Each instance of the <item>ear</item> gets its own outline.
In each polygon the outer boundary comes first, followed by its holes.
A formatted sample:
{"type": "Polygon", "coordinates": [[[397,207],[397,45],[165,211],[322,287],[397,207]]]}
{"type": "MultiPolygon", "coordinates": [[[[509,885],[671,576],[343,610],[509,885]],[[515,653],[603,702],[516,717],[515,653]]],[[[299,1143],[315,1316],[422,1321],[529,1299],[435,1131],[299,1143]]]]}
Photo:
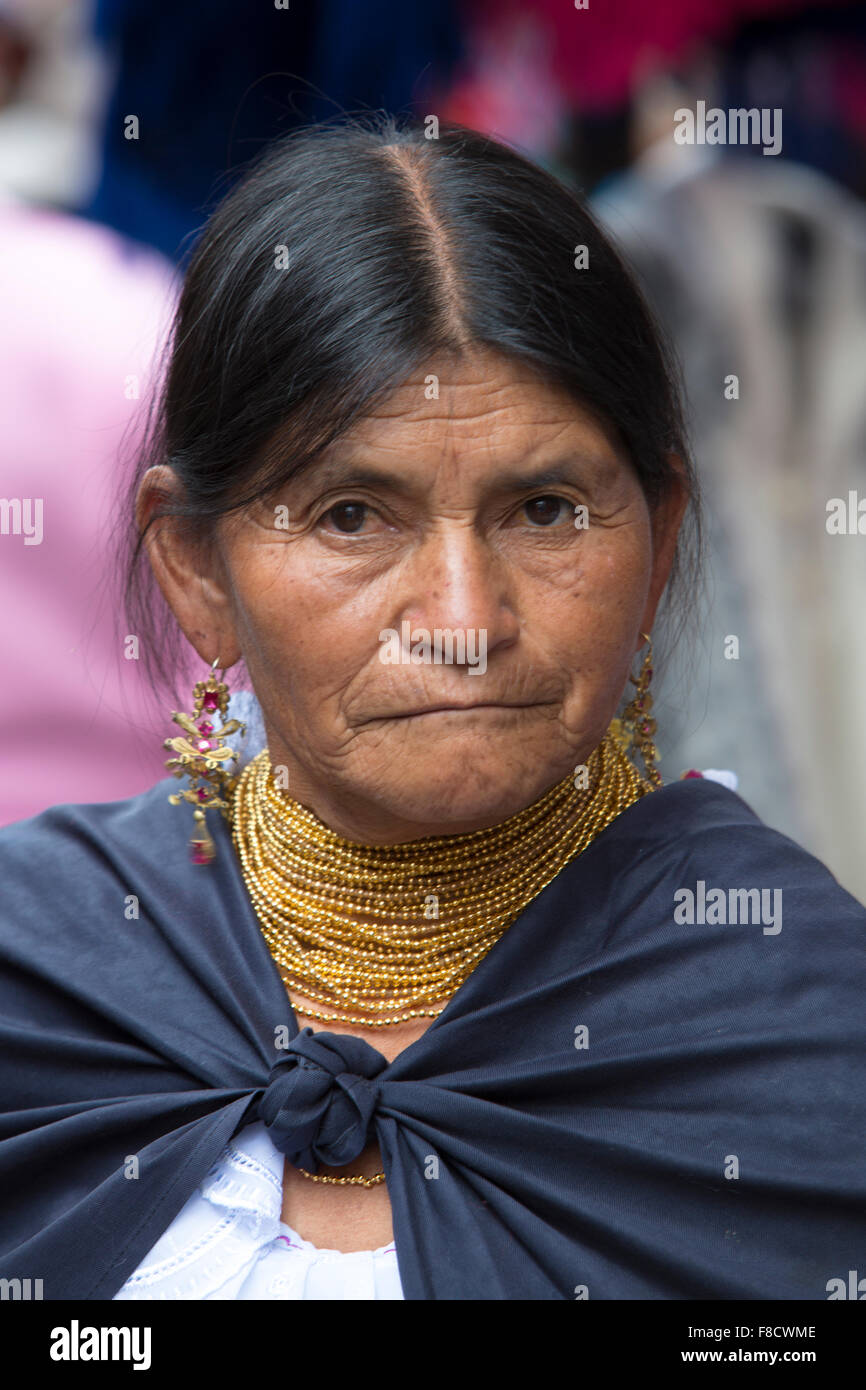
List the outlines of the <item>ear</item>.
{"type": "Polygon", "coordinates": [[[165,465],[147,469],[140,485],[136,502],[136,520],[140,533],[145,531],[144,544],[156,580],[181,629],[204,663],[210,665],[218,659],[220,668],[229,669],[241,656],[222,565],[216,546],[196,538],[184,517],[153,515],[184,498],[183,486],[174,471],[165,465]]]}
{"type": "Polygon", "coordinates": [[[681,525],[691,494],[687,473],[681,457],[672,452],[668,457],[675,474],[669,483],[667,493],[651,514],[653,553],[651,580],[640,629],[641,633],[651,633],[659,601],[669,577],[675,554],[677,541],[681,525]]]}

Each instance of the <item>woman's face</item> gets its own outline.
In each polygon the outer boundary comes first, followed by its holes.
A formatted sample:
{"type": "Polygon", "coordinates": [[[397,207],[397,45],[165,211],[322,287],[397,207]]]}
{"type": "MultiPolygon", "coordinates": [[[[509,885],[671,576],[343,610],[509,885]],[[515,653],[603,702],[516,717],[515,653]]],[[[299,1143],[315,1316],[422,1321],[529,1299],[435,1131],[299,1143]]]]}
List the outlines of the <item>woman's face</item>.
{"type": "MultiPolygon", "coordinates": [[[[589,757],[606,732],[665,584],[687,495],[679,482],[653,521],[634,471],[611,436],[565,394],[548,386],[528,368],[478,348],[470,355],[431,363],[329,450],[325,458],[264,503],[223,522],[207,564],[157,529],[150,554],[163,591],[204,662],[231,666],[243,655],[265,719],[271,762],[287,769],[289,793],[347,839],[386,844],[490,826],[521,810],[589,757]]],[[[167,469],[151,485],[177,482],[167,469]]],[[[145,481],[139,515],[148,515],[145,481]]]]}

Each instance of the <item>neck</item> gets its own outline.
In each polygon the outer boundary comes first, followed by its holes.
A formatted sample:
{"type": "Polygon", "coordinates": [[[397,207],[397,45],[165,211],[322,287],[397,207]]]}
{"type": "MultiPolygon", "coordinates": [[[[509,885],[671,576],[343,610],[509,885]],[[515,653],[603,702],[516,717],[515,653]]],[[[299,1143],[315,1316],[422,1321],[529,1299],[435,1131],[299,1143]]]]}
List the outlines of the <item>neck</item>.
{"type": "Polygon", "coordinates": [[[577,789],[570,777],[560,781],[529,806],[495,826],[390,845],[371,845],[347,840],[275,786],[267,749],[251,761],[241,774],[232,800],[233,836],[248,890],[270,949],[291,992],[325,1011],[298,1010],[321,1020],[376,1026],[436,1013],[525,906],[620,813],[650,789],[609,735],[587,760],[588,787],[577,789]]]}
{"type": "MultiPolygon", "coordinates": [[[[414,814],[387,804],[387,797],[373,797],[368,793],[314,775],[297,760],[277,736],[268,739],[267,750],[275,784],[285,798],[306,809],[338,837],[356,845],[388,847],[448,836],[467,835],[500,826],[542,798],[556,784],[565,779],[565,770],[554,769],[552,775],[534,770],[532,782],[518,786],[504,784],[500,789],[478,786],[477,801],[462,814],[456,812],[454,792],[432,786],[424,791],[422,813],[414,814]]],[[[568,754],[565,767],[573,769],[576,764],[588,766],[601,745],[595,745],[568,754]]],[[[469,795],[466,784],[459,791],[464,798],[469,795]]]]}

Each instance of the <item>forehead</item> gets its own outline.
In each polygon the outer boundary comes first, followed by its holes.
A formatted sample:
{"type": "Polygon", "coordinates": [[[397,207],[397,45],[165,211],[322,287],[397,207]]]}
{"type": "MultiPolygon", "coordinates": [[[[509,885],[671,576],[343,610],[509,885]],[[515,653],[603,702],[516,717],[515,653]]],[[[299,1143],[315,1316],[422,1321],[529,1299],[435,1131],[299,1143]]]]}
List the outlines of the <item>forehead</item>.
{"type": "Polygon", "coordinates": [[[464,453],[484,447],[484,452],[522,453],[560,440],[593,454],[619,454],[615,434],[561,388],[549,382],[528,364],[476,345],[462,353],[431,359],[333,444],[327,454],[334,460],[364,450],[412,449],[420,453],[431,447],[464,453]]]}

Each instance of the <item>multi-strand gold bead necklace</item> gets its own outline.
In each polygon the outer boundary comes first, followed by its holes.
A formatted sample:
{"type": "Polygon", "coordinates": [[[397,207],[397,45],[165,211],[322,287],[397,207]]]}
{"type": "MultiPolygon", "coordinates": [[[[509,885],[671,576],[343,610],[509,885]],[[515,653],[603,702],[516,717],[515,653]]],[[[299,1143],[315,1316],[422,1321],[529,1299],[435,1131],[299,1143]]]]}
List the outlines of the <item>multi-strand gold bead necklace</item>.
{"type": "Polygon", "coordinates": [[[435,1017],[525,906],[623,810],[650,789],[610,735],[590,755],[586,789],[577,790],[570,775],[526,809],[489,829],[386,846],[368,846],[345,840],[275,786],[266,749],[243,770],[234,795],[233,836],[245,881],[265,938],[289,989],[331,1011],[322,1012],[300,1006],[296,1012],[323,1022],[340,1022],[366,1027],[390,1026],[419,1017],[435,1017]]]}
{"type": "MultiPolygon", "coordinates": [[[[326,1010],[294,1005],[296,1013],[327,1023],[337,1021],[366,1028],[392,1026],[418,1017],[437,1017],[477,965],[536,895],[621,812],[651,790],[610,730],[587,760],[587,787],[578,789],[571,774],[525,809],[492,828],[387,846],[368,846],[343,839],[275,785],[267,749],[250,762],[240,776],[232,799],[232,834],[246,884],[265,939],[289,991],[326,1010]]],[[[385,1175],[375,1177],[318,1180],[373,1185],[385,1175]]]]}

